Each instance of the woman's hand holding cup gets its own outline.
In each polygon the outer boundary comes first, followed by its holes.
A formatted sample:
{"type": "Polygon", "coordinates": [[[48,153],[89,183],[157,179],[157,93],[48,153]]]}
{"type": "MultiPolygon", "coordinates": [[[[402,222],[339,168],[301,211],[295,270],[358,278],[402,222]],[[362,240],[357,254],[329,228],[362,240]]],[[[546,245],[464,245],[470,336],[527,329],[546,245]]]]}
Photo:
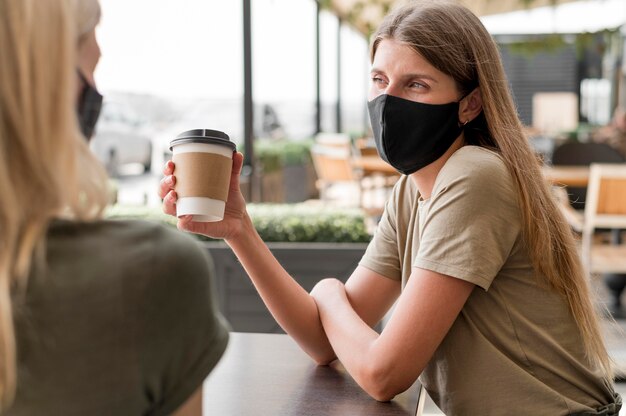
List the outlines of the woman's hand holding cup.
{"type": "MultiPolygon", "coordinates": [[[[241,193],[239,179],[243,163],[243,155],[238,152],[233,153],[232,166],[228,195],[225,205],[223,220],[214,222],[204,222],[194,221],[193,215],[185,215],[179,216],[177,225],[179,229],[208,236],[212,238],[219,238],[227,240],[234,238],[238,235],[243,227],[243,221],[247,215],[245,201],[241,193]]],[[[158,194],[163,200],[163,211],[167,214],[176,216],[176,205],[178,200],[178,196],[175,190],[176,183],[175,168],[174,162],[170,160],[166,164],[163,170],[164,177],[160,182],[158,194]]]]}

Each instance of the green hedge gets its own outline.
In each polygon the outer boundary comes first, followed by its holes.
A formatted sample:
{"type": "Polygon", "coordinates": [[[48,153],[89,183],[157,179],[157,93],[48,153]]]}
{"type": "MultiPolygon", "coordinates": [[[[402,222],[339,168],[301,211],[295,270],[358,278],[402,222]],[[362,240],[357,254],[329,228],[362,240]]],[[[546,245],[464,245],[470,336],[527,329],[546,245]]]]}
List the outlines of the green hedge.
{"type": "MultiPolygon", "coordinates": [[[[264,241],[269,242],[369,242],[371,235],[367,232],[364,215],[361,210],[349,208],[333,208],[314,206],[307,204],[248,204],[248,211],[258,232],[264,241]]],[[[143,219],[175,226],[176,219],[163,213],[160,208],[153,208],[137,206],[123,206],[115,205],[108,209],[105,216],[112,219],[143,219]]],[[[202,236],[197,237],[203,240],[211,240],[202,236]]]]}
{"type": "Polygon", "coordinates": [[[267,140],[259,140],[255,142],[254,152],[255,157],[259,162],[262,168],[263,172],[267,173],[277,171],[281,169],[285,166],[298,165],[303,165],[311,162],[310,150],[313,143],[313,140],[302,140],[298,141],[286,140],[273,141],[267,140]]]}

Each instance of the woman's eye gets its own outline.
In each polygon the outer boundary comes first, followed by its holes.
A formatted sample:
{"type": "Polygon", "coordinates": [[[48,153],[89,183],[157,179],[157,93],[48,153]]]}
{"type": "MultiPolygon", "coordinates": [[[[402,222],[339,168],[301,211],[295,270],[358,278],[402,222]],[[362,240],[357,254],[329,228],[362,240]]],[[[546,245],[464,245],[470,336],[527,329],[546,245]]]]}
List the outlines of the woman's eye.
{"type": "Polygon", "coordinates": [[[410,89],[411,88],[416,89],[426,88],[426,85],[423,84],[418,82],[413,82],[409,84],[410,89]]]}
{"type": "Polygon", "coordinates": [[[372,77],[372,82],[375,84],[380,84],[384,83],[384,80],[382,78],[378,77],[372,77]]]}

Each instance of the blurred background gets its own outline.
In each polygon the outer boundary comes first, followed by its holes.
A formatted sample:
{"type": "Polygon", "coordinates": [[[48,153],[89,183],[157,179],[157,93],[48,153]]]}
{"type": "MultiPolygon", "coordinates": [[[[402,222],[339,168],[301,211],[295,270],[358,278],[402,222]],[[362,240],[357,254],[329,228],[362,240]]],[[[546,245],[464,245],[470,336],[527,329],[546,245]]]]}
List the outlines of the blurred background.
{"type": "MultiPolygon", "coordinates": [[[[168,142],[178,133],[191,128],[211,128],[226,131],[246,155],[246,169],[242,181],[248,183],[249,201],[288,202],[318,197],[320,188],[310,184],[299,196],[288,192],[268,192],[262,180],[283,165],[304,163],[308,147],[319,132],[341,133],[353,140],[370,137],[365,97],[368,89],[368,37],[387,10],[400,1],[370,0],[251,0],[237,1],[199,0],[136,0],[125,2],[102,0],[103,17],[97,33],[103,55],[95,77],[106,104],[91,146],[116,180],[119,203],[157,205],[155,187],[164,161],[169,158],[168,142]],[[285,143],[300,143],[291,147],[291,160],[284,161],[285,143]]],[[[554,147],[567,138],[587,141],[595,128],[610,124],[614,110],[624,101],[624,43],[626,15],[626,0],[547,1],[509,0],[504,1],[466,0],[500,44],[511,86],[521,116],[540,155],[549,160],[554,147]]]]}
{"type": "MultiPolygon", "coordinates": [[[[369,83],[368,39],[386,11],[403,0],[140,0],[127,1],[101,0],[103,15],[97,34],[103,54],[95,75],[97,84],[106,99],[91,147],[111,174],[114,204],[109,216],[135,216],[173,222],[161,213],[157,188],[164,162],[170,158],[169,143],[179,132],[198,128],[219,129],[228,134],[245,156],[241,182],[256,228],[270,247],[286,268],[308,290],[323,273],[345,279],[361,257],[382,212],[386,197],[399,175],[377,156],[372,144],[366,100],[369,83]],[[311,242],[340,243],[313,249],[311,242]],[[301,248],[283,242],[306,242],[301,248]]],[[[500,47],[511,89],[529,140],[543,164],[544,171],[557,189],[564,189],[563,209],[574,230],[580,236],[591,162],[623,163],[626,157],[626,0],[460,0],[479,16],[500,47]]],[[[235,331],[281,332],[249,282],[243,270],[226,247],[211,243],[210,251],[216,263],[221,308],[235,331]]],[[[621,301],[626,283],[625,253],[614,260],[621,268],[593,272],[592,284],[622,329],[607,322],[606,336],[619,379],[626,379],[626,315],[621,301]]],[[[596,236],[618,246],[624,239],[625,220],[596,236]]],[[[617,202],[623,214],[625,192],[619,190],[617,202]]],[[[625,383],[617,383],[618,391],[626,395],[625,383]]],[[[429,412],[439,415],[431,403],[429,412]]]]}

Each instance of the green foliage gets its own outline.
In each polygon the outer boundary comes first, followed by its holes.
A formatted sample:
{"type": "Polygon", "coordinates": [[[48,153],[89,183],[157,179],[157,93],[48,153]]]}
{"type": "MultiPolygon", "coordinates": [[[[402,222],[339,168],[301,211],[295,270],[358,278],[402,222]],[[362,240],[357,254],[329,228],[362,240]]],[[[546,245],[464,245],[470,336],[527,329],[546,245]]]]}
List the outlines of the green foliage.
{"type": "Polygon", "coordinates": [[[332,1],[330,0],[317,0],[319,3],[321,8],[324,9],[330,9],[332,4],[332,1]]]}
{"type": "Polygon", "coordinates": [[[282,162],[284,166],[303,165],[311,163],[311,148],[314,142],[312,138],[307,140],[293,141],[288,141],[276,142],[275,145],[281,149],[282,162]]]}
{"type": "Polygon", "coordinates": [[[512,53],[525,56],[531,58],[540,53],[554,53],[564,48],[569,44],[562,34],[548,34],[546,35],[534,35],[528,36],[518,41],[506,44],[506,48],[512,53]]]}
{"type": "Polygon", "coordinates": [[[249,204],[248,209],[256,229],[266,242],[368,242],[371,237],[367,232],[363,212],[357,209],[341,208],[325,208],[303,204],[249,204]]]}
{"type": "Polygon", "coordinates": [[[264,173],[268,173],[277,171],[281,169],[283,165],[282,160],[281,150],[270,141],[256,140],[254,146],[254,155],[260,166],[259,166],[264,173]]]}
{"type": "Polygon", "coordinates": [[[139,219],[171,225],[175,226],[177,221],[175,217],[167,215],[159,208],[155,207],[139,206],[126,206],[117,204],[115,205],[109,206],[105,212],[105,218],[110,219],[139,219]]]}
{"type": "MultiPolygon", "coordinates": [[[[530,8],[535,1],[535,0],[517,0],[526,8],[530,8]]],[[[556,6],[557,4],[557,0],[550,0],[551,7],[552,6],[556,6]]]]}
{"type": "MultiPolygon", "coordinates": [[[[357,209],[347,208],[333,208],[314,206],[307,204],[248,204],[248,211],[257,230],[264,241],[269,242],[369,242],[371,237],[367,231],[363,212],[357,209]]],[[[163,213],[160,208],[153,208],[141,206],[123,206],[115,205],[108,209],[105,216],[110,219],[142,219],[174,226],[177,219],[163,213]]],[[[210,240],[208,237],[198,236],[202,240],[210,240]]]]}
{"type": "Polygon", "coordinates": [[[309,164],[311,160],[310,151],[313,141],[311,140],[303,140],[299,141],[285,140],[274,141],[266,140],[257,140],[255,143],[255,155],[261,166],[263,172],[267,173],[279,170],[285,166],[309,164]]]}
{"type": "Polygon", "coordinates": [[[577,55],[577,59],[583,59],[585,51],[595,51],[602,56],[612,45],[618,45],[620,41],[620,34],[619,29],[606,29],[593,33],[563,34],[554,33],[550,34],[532,35],[528,35],[520,37],[515,41],[501,45],[514,54],[522,55],[528,58],[533,58],[536,54],[543,53],[555,53],[568,47],[574,47],[577,55]]]}
{"type": "MultiPolygon", "coordinates": [[[[339,17],[351,24],[368,37],[372,35],[376,28],[377,21],[389,13],[392,7],[396,2],[393,0],[354,0],[350,2],[350,7],[346,14],[339,17]],[[379,19],[375,18],[377,14],[379,19]]],[[[511,11],[517,9],[515,3],[523,8],[528,9],[535,6],[536,0],[518,0],[509,5],[511,11]]],[[[333,0],[316,0],[322,9],[326,9],[338,13],[340,8],[336,7],[333,0]]],[[[558,4],[558,0],[550,0],[549,4],[554,7],[558,4]]],[[[496,0],[487,0],[487,3],[491,2],[496,0]]]]}

